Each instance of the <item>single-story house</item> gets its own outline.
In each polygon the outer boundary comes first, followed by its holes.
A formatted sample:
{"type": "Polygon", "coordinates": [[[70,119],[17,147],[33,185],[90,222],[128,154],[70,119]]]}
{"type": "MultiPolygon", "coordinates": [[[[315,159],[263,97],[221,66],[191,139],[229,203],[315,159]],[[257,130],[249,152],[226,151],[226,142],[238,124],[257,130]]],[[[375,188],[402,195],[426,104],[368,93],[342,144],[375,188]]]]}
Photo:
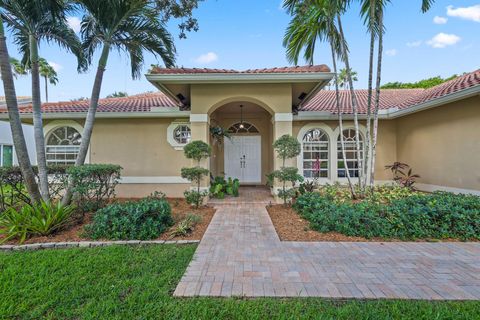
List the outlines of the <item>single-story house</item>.
{"type": "MultiPolygon", "coordinates": [[[[117,190],[120,197],[142,197],[156,190],[165,192],[170,196],[182,196],[184,190],[189,189],[189,183],[180,177],[180,168],[193,165],[182,153],[183,146],[192,140],[204,140],[213,146],[213,157],[201,164],[210,169],[213,175],[222,175],[239,178],[242,184],[266,184],[266,174],[281,166],[281,162],[274,154],[272,144],[280,135],[291,134],[302,143],[302,154],[288,164],[297,166],[306,179],[317,177],[321,183],[344,182],[346,173],[339,151],[339,130],[334,91],[323,89],[333,76],[329,68],[323,65],[238,71],[222,69],[155,68],[145,77],[160,91],[121,98],[101,99],[87,161],[91,163],[114,163],[123,166],[122,181],[117,190]],[[230,129],[234,136],[221,144],[213,141],[210,132],[211,125],[230,129]]],[[[409,164],[421,176],[416,187],[427,191],[440,190],[480,194],[480,69],[430,89],[382,90],[380,98],[379,136],[377,149],[376,178],[378,182],[391,181],[392,175],[383,167],[397,161],[409,164]]],[[[73,163],[79,147],[88,101],[48,103],[43,105],[48,162],[53,163],[73,163]]],[[[349,92],[341,91],[341,106],[345,120],[343,133],[349,149],[353,149],[353,119],[349,92]]],[[[357,90],[362,135],[365,135],[365,115],[367,107],[367,90],[357,90]]],[[[347,161],[352,176],[358,175],[355,155],[350,150],[347,154],[347,161]]],[[[25,122],[31,122],[32,112],[31,107],[22,107],[20,111],[25,122]]]]}

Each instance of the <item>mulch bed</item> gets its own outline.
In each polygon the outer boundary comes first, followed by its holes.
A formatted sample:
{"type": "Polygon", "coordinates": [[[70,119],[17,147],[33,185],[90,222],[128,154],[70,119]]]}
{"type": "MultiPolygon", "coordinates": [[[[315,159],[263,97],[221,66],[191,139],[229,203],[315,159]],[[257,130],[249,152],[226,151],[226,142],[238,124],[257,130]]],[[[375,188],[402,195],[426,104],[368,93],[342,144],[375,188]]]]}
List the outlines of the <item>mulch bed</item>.
{"type": "MultiPolygon", "coordinates": [[[[167,198],[167,200],[170,204],[172,209],[172,217],[175,224],[158,238],[153,240],[201,240],[215,212],[215,208],[208,206],[204,206],[198,209],[195,209],[185,202],[184,198],[167,198]],[[192,213],[201,216],[201,221],[195,225],[194,229],[191,233],[184,237],[171,237],[170,234],[172,230],[176,227],[178,223],[184,219],[188,213],[192,213]]],[[[88,241],[92,240],[82,236],[84,226],[91,222],[93,214],[86,214],[82,221],[78,221],[67,228],[51,236],[42,236],[32,237],[26,240],[24,244],[56,242],[69,242],[88,241]]],[[[14,240],[5,242],[4,244],[18,244],[18,240],[14,240]]],[[[129,200],[139,200],[137,199],[125,199],[116,199],[115,201],[123,202],[129,200]]]]}

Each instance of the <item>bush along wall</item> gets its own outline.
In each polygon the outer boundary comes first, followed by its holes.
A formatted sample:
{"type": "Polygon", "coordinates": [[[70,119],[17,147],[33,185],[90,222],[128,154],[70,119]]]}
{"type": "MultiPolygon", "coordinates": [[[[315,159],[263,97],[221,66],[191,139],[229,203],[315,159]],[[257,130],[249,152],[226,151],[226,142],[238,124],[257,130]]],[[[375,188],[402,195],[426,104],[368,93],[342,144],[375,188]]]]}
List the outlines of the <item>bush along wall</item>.
{"type": "Polygon", "coordinates": [[[310,221],[312,228],[321,232],[335,231],[350,236],[358,236],[368,238],[376,237],[390,239],[414,240],[419,239],[443,239],[452,238],[464,240],[480,240],[480,197],[469,195],[458,195],[442,192],[438,192],[431,194],[418,193],[404,198],[395,199],[388,203],[382,203],[367,201],[356,203],[345,202],[340,204],[327,196],[316,193],[307,193],[299,197],[293,207],[305,218],[310,221]]]}

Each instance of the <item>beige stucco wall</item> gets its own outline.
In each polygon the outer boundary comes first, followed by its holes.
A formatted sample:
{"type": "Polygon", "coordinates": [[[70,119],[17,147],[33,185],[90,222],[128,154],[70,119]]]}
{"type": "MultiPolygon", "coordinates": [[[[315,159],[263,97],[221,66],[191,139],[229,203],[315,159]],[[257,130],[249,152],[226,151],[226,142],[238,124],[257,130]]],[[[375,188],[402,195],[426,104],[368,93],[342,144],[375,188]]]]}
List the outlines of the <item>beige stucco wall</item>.
{"type": "Polygon", "coordinates": [[[465,189],[480,190],[480,97],[476,96],[465,100],[427,110],[397,119],[397,160],[408,164],[413,167],[413,171],[421,175],[421,183],[465,189]]]}

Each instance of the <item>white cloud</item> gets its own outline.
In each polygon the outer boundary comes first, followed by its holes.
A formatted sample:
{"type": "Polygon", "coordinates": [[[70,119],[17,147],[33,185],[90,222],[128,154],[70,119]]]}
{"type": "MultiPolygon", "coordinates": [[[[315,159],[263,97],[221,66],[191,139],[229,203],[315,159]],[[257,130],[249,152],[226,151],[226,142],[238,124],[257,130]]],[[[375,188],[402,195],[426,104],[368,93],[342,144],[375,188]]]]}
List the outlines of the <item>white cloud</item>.
{"type": "Polygon", "coordinates": [[[405,44],[409,47],[419,47],[422,43],[422,41],[421,40],[417,40],[419,41],[408,42],[405,44]]]}
{"type": "Polygon", "coordinates": [[[480,22],[480,4],[476,5],[475,5],[468,7],[461,7],[455,8],[452,6],[448,6],[447,9],[447,15],[453,17],[457,17],[462,19],[469,20],[477,22],[480,22]]]}
{"type": "Polygon", "coordinates": [[[390,50],[386,50],[385,52],[387,56],[396,56],[398,52],[396,49],[388,49],[390,50]]]}
{"type": "Polygon", "coordinates": [[[453,45],[459,42],[461,39],[460,37],[454,34],[452,34],[440,33],[436,35],[426,43],[434,48],[445,48],[445,47],[453,45]]]}
{"type": "Polygon", "coordinates": [[[81,21],[78,17],[72,16],[68,17],[67,18],[67,22],[70,27],[77,33],[80,32],[81,26],[81,21]]]}
{"type": "Polygon", "coordinates": [[[448,18],[443,17],[439,16],[436,16],[433,18],[433,22],[436,24],[446,24],[448,20],[448,18]]]}
{"type": "Polygon", "coordinates": [[[218,60],[218,56],[216,53],[212,52],[208,52],[208,53],[198,56],[195,60],[196,63],[203,64],[209,64],[218,60]]]}
{"type": "Polygon", "coordinates": [[[59,72],[62,68],[63,70],[63,66],[57,63],[50,61],[48,61],[48,64],[57,72],[59,72]]]}

